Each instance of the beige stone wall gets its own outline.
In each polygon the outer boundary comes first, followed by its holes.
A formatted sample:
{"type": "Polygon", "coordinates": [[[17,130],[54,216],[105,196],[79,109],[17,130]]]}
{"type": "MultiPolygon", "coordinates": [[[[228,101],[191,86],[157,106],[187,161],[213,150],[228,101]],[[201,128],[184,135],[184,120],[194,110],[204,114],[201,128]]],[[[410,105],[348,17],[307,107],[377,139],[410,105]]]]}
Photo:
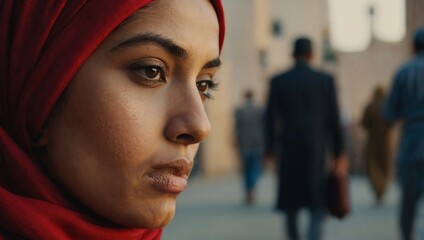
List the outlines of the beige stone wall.
{"type": "Polygon", "coordinates": [[[353,121],[357,122],[362,114],[363,107],[370,98],[373,87],[378,84],[383,84],[389,91],[393,76],[398,68],[407,60],[411,57],[412,49],[411,43],[413,34],[416,28],[424,26],[424,0],[407,0],[407,33],[403,41],[395,43],[390,43],[373,40],[366,51],[355,53],[338,53],[339,60],[337,72],[341,104],[343,109],[345,109],[351,117],[353,121]]]}
{"type": "Polygon", "coordinates": [[[330,67],[321,61],[322,43],[325,30],[328,29],[327,10],[327,0],[223,0],[226,15],[227,27],[227,34],[222,56],[223,66],[216,79],[221,83],[219,91],[215,93],[215,99],[207,103],[207,109],[212,125],[212,132],[208,140],[202,144],[201,163],[203,173],[211,175],[239,169],[239,161],[237,152],[234,146],[233,123],[233,113],[236,106],[241,103],[243,91],[248,88],[254,89],[259,102],[263,104],[267,96],[269,78],[277,72],[291,66],[292,41],[298,36],[305,35],[313,38],[316,55],[314,65],[331,69],[337,79],[341,109],[350,119],[356,125],[362,114],[363,107],[369,99],[373,88],[377,84],[382,84],[388,87],[395,71],[410,55],[410,35],[417,26],[424,26],[424,0],[407,0],[408,34],[402,42],[396,43],[386,43],[373,40],[366,51],[355,53],[338,53],[338,63],[330,67]],[[283,31],[281,36],[273,36],[271,29],[272,20],[281,22],[283,31]],[[260,51],[266,53],[266,66],[260,64],[260,51]]]}
{"type": "Polygon", "coordinates": [[[279,71],[285,69],[291,66],[292,62],[292,44],[293,40],[300,36],[308,36],[313,40],[315,52],[315,64],[319,64],[321,59],[322,36],[325,29],[328,29],[327,10],[326,0],[310,0],[306,1],[292,0],[273,0],[271,6],[273,19],[278,20],[283,24],[283,34],[280,38],[272,37],[270,44],[268,47],[270,65],[267,70],[270,76],[279,71]]]}
{"type": "Polygon", "coordinates": [[[351,121],[356,122],[361,118],[364,107],[370,99],[374,87],[379,84],[384,86],[389,90],[393,75],[398,67],[408,58],[408,49],[405,42],[393,43],[387,43],[372,41],[370,46],[365,52],[351,53],[338,53],[339,60],[336,74],[338,81],[339,97],[342,110],[350,117],[351,121]]]}
{"type": "Polygon", "coordinates": [[[240,103],[243,90],[248,87],[255,87],[255,82],[259,77],[260,69],[257,62],[257,55],[254,30],[255,20],[253,16],[255,12],[254,4],[254,0],[223,0],[226,16],[227,31],[225,43],[222,55],[223,65],[217,78],[220,83],[219,89],[215,94],[215,99],[207,103],[207,111],[211,121],[212,127],[212,131],[209,137],[202,145],[202,150],[200,158],[203,173],[207,175],[213,175],[228,171],[235,171],[239,166],[239,159],[234,145],[233,114],[236,105],[240,103]]]}
{"type": "Polygon", "coordinates": [[[420,27],[424,27],[424,0],[406,0],[407,2],[407,11],[408,11],[407,15],[408,27],[408,32],[413,33],[416,28],[420,27]]]}

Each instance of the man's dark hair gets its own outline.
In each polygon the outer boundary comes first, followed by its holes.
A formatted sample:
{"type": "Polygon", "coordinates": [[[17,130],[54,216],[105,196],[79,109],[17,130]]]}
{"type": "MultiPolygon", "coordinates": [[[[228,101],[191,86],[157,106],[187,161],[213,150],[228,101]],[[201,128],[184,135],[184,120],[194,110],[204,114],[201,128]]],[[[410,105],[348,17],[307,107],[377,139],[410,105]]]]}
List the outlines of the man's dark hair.
{"type": "Polygon", "coordinates": [[[415,32],[414,43],[414,48],[416,53],[419,53],[424,51],[424,28],[420,28],[415,32]]]}
{"type": "Polygon", "coordinates": [[[297,38],[294,43],[294,49],[293,56],[296,57],[308,56],[312,54],[312,43],[310,39],[305,37],[299,37],[301,38],[297,38]]]}
{"type": "Polygon", "coordinates": [[[254,95],[252,90],[249,89],[245,91],[244,94],[245,99],[251,100],[251,98],[252,100],[254,95]]]}

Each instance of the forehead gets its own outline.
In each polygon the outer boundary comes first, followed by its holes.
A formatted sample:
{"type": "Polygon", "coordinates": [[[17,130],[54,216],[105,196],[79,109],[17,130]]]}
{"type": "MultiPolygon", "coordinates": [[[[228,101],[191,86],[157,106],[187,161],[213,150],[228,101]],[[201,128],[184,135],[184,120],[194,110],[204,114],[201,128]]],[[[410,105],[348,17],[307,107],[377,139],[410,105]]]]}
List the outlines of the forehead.
{"type": "Polygon", "coordinates": [[[115,30],[108,38],[109,42],[118,42],[123,41],[135,35],[143,33],[148,33],[160,35],[173,40],[176,44],[189,51],[195,49],[205,49],[208,47],[212,54],[219,55],[219,26],[217,17],[214,9],[209,0],[156,0],[136,12],[132,15],[115,30]]]}

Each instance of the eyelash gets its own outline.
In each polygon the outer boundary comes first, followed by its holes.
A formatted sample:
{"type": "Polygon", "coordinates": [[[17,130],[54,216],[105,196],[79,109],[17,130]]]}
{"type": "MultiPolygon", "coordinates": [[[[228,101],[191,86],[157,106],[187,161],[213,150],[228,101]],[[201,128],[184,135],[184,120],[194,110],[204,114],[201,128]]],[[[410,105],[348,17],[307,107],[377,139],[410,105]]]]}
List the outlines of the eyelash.
{"type": "Polygon", "coordinates": [[[214,99],[214,97],[208,90],[216,91],[218,89],[219,83],[217,83],[212,80],[203,80],[196,82],[196,85],[199,91],[199,93],[208,99],[214,99]],[[201,84],[205,84],[207,85],[207,89],[203,91],[199,90],[199,87],[201,87],[201,84]]]}
{"type": "Polygon", "coordinates": [[[166,71],[164,66],[160,64],[154,64],[150,63],[146,64],[138,63],[134,63],[129,66],[129,68],[136,76],[141,78],[141,83],[146,86],[149,87],[155,87],[160,85],[166,83],[166,71]],[[157,76],[151,77],[147,76],[146,70],[153,70],[154,68],[155,70],[159,76],[159,79],[156,80],[151,78],[155,78],[157,76]]]}
{"type": "MultiPolygon", "coordinates": [[[[166,74],[167,70],[166,65],[158,63],[144,63],[136,62],[129,66],[130,71],[134,73],[137,77],[141,78],[140,82],[145,86],[150,87],[156,87],[161,85],[167,82],[166,78],[166,74]],[[151,77],[147,76],[146,70],[153,70],[154,68],[159,77],[160,78],[156,80],[151,78],[155,78],[157,76],[151,77]]],[[[214,99],[213,95],[207,91],[211,90],[214,91],[218,89],[219,84],[212,80],[201,80],[196,82],[196,86],[200,94],[204,97],[208,99],[214,99]],[[206,89],[202,91],[199,87],[203,87],[206,86],[206,89]]]]}

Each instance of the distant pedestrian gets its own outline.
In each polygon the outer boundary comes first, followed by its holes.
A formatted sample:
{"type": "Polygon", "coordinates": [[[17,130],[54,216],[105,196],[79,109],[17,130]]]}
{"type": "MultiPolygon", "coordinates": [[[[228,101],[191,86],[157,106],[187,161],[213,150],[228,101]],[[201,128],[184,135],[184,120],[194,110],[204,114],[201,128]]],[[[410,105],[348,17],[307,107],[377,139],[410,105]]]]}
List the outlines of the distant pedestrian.
{"type": "Polygon", "coordinates": [[[255,187],[261,172],[261,161],[263,154],[264,143],[263,124],[263,110],[259,105],[254,102],[254,95],[251,90],[247,90],[244,95],[244,104],[237,108],[235,116],[237,142],[240,156],[242,163],[245,191],[245,199],[247,204],[250,205],[254,203],[255,199],[255,187]]]}
{"type": "Polygon", "coordinates": [[[407,240],[413,239],[414,225],[414,220],[418,210],[418,202],[424,191],[424,28],[420,28],[415,34],[414,43],[415,57],[402,66],[397,73],[394,79],[390,95],[385,103],[383,110],[384,117],[390,121],[401,121],[403,122],[401,139],[396,163],[397,173],[399,180],[401,190],[400,211],[400,217],[399,222],[401,231],[402,239],[407,240]]]}
{"type": "Polygon", "coordinates": [[[297,217],[300,209],[307,208],[310,213],[310,225],[307,239],[312,240],[321,239],[322,226],[326,213],[324,205],[326,172],[326,157],[330,149],[332,158],[337,159],[334,170],[341,174],[346,174],[345,164],[341,164],[345,158],[342,133],[334,81],[331,75],[312,69],[309,64],[313,57],[312,44],[308,38],[298,38],[294,44],[294,52],[293,56],[296,62],[293,68],[272,78],[270,88],[266,116],[267,155],[277,154],[278,175],[279,179],[278,183],[277,208],[286,214],[287,234],[290,240],[301,239],[298,232],[297,217]]]}
{"type": "Polygon", "coordinates": [[[382,86],[377,86],[374,91],[372,100],[368,104],[365,109],[361,123],[367,133],[367,138],[365,144],[364,155],[365,171],[373,190],[377,204],[381,204],[381,202],[389,182],[393,166],[390,160],[390,153],[389,149],[390,145],[390,124],[384,120],[381,112],[381,108],[384,101],[385,94],[382,86]]]}

